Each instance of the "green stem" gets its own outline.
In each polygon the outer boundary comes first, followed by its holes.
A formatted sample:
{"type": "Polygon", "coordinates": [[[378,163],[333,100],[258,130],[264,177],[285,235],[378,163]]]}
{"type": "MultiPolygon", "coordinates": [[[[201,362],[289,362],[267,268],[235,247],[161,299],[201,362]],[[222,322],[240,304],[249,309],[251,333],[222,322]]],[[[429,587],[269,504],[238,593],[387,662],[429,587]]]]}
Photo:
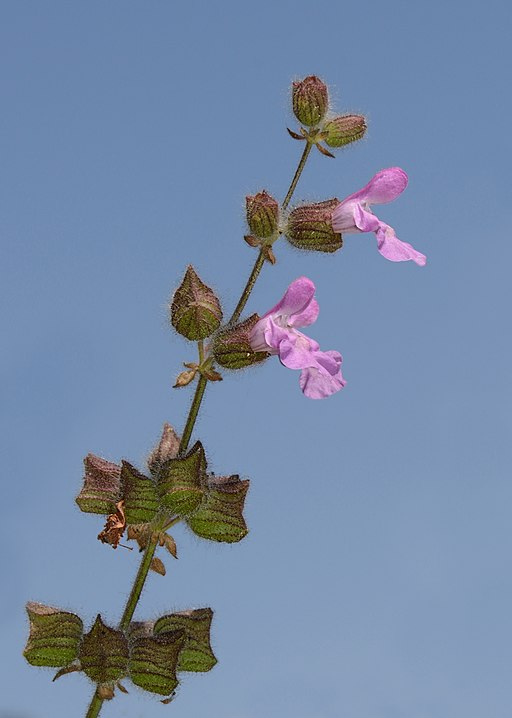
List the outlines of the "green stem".
{"type": "Polygon", "coordinates": [[[97,718],[100,712],[104,700],[99,697],[96,691],[95,691],[87,712],[86,718],[97,718]]]}
{"type": "Polygon", "coordinates": [[[264,249],[262,248],[259,253],[248,280],[237,305],[228,323],[229,324],[236,323],[238,320],[247,302],[265,261],[264,249]]]}
{"type": "Polygon", "coordinates": [[[122,617],[119,626],[119,630],[124,631],[129,627],[131,621],[145,583],[157,545],[159,539],[152,537],[146,548],[135,579],[122,617]]]}
{"type": "Polygon", "coordinates": [[[282,204],[281,210],[285,210],[287,208],[292,196],[294,192],[307,160],[310,152],[313,146],[313,142],[307,141],[302,155],[286,196],[282,204]]]}
{"type": "Polygon", "coordinates": [[[204,361],[205,357],[204,344],[204,340],[199,340],[198,345],[199,365],[202,365],[204,361]]]}
{"type": "Polygon", "coordinates": [[[208,380],[201,374],[198,381],[193,399],[181,439],[178,454],[181,455],[186,452],[198,414],[199,410],[204,394],[208,380]]]}

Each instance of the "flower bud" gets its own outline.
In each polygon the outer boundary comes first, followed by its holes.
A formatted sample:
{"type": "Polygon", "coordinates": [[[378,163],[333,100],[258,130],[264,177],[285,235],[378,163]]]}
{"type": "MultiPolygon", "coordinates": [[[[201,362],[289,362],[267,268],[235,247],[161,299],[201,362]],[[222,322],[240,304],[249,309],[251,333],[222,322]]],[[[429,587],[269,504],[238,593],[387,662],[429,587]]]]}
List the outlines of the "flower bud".
{"type": "Polygon", "coordinates": [[[345,115],[336,117],[327,121],[322,128],[322,134],[327,145],[334,148],[341,147],[358,140],[362,139],[366,131],[367,127],[365,116],[359,115],[345,115]]]}
{"type": "Polygon", "coordinates": [[[318,124],[326,115],[328,108],[328,90],[326,85],[315,75],[307,77],[301,81],[292,83],[292,99],[293,111],[295,115],[300,122],[308,127],[312,127],[318,124]]]}
{"type": "Polygon", "coordinates": [[[188,515],[198,507],[203,498],[203,478],[206,474],[206,458],[202,444],[198,440],[188,454],[182,457],[171,459],[158,477],[158,489],[162,505],[180,515],[188,515]]]}
{"type": "Polygon", "coordinates": [[[93,682],[101,684],[106,683],[120,679],[127,675],[128,669],[128,659],[129,655],[128,642],[124,634],[120,631],[107,626],[103,622],[99,614],[90,632],[84,636],[80,649],[79,658],[82,669],[93,682]]]}
{"type": "Polygon", "coordinates": [[[221,477],[210,477],[206,494],[201,506],[190,516],[186,520],[190,528],[200,537],[215,541],[231,543],[240,541],[248,532],[247,526],[243,516],[243,511],[245,499],[249,486],[249,480],[240,480],[237,475],[221,477]]]}
{"type": "Polygon", "coordinates": [[[243,322],[227,329],[218,334],[214,341],[212,350],[215,360],[219,365],[228,369],[241,369],[263,361],[270,355],[266,352],[262,351],[257,352],[253,350],[250,344],[250,335],[253,328],[260,318],[257,314],[254,314],[243,322]]]}
{"type": "Polygon", "coordinates": [[[246,197],[246,210],[247,222],[252,233],[259,238],[267,238],[272,237],[278,228],[279,206],[277,201],[264,190],[255,195],[246,197]]]}
{"type": "Polygon", "coordinates": [[[210,639],[210,631],[213,614],[212,608],[203,608],[175,613],[161,617],[154,623],[154,631],[155,635],[175,630],[183,630],[185,634],[185,641],[179,656],[177,671],[203,672],[208,671],[218,662],[212,650],[210,639]]]}
{"type": "Polygon", "coordinates": [[[30,632],[26,647],[23,655],[30,664],[35,666],[58,667],[66,666],[77,658],[83,631],[83,624],[80,618],[74,614],[35,602],[29,602],[26,607],[30,623],[30,632]]]}
{"type": "Polygon", "coordinates": [[[342,235],[333,230],[331,222],[332,214],[335,208],[340,202],[336,199],[331,199],[315,204],[299,206],[292,210],[288,218],[288,222],[284,233],[289,242],[295,247],[301,249],[332,253],[342,247],[342,235]]]}
{"type": "Polygon", "coordinates": [[[181,335],[190,340],[196,341],[207,338],[218,328],[222,319],[222,312],[219,301],[212,289],[202,282],[192,266],[189,266],[181,283],[173,296],[170,315],[172,325],[181,335]]]}

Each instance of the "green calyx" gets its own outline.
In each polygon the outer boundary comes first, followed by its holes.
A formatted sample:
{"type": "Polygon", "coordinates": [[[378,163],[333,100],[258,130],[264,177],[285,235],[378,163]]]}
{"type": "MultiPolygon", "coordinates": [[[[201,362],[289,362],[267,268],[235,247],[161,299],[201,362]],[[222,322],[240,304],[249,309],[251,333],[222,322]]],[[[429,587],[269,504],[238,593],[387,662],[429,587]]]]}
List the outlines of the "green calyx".
{"type": "Polygon", "coordinates": [[[30,623],[30,634],[23,655],[30,664],[35,666],[60,667],[67,665],[77,658],[83,633],[83,623],[77,615],[35,602],[29,602],[26,608],[30,623]]]}
{"type": "Polygon", "coordinates": [[[362,139],[366,132],[367,128],[366,118],[361,115],[341,115],[328,120],[322,127],[322,135],[327,145],[333,148],[339,148],[362,139]]]}
{"type": "Polygon", "coordinates": [[[327,112],[329,104],[328,91],[326,84],[316,76],[309,76],[298,82],[294,82],[292,86],[292,101],[293,111],[297,119],[306,126],[311,127],[316,126],[325,116],[327,112]]]}
{"type": "Polygon", "coordinates": [[[209,608],[204,608],[171,614],[160,618],[154,623],[154,631],[156,635],[171,631],[183,631],[185,639],[179,656],[177,670],[182,671],[203,672],[208,671],[216,664],[217,660],[211,648],[210,633],[213,611],[209,608]]]}
{"type": "Polygon", "coordinates": [[[121,466],[89,453],[84,460],[85,475],[83,488],[75,501],[83,512],[102,514],[106,515],[114,512],[116,503],[119,499],[121,466]]]}
{"type": "Polygon", "coordinates": [[[130,651],[129,672],[130,678],[134,684],[148,691],[161,695],[170,695],[179,683],[176,674],[179,655],[185,641],[185,631],[172,631],[158,636],[143,636],[136,638],[131,642],[130,651]]]}
{"type": "Polygon", "coordinates": [[[159,500],[155,483],[135,469],[129,462],[122,461],[121,479],[122,493],[122,497],[124,500],[124,511],[127,524],[142,524],[151,522],[157,513],[159,506],[159,500]]]}
{"type": "Polygon", "coordinates": [[[219,300],[211,288],[202,282],[192,266],[189,266],[181,283],[172,299],[170,315],[171,323],[178,333],[190,340],[197,341],[207,338],[217,330],[222,320],[222,312],[219,300]]]}
{"type": "Polygon", "coordinates": [[[212,352],[216,362],[222,367],[233,370],[242,369],[262,362],[270,356],[267,352],[255,351],[251,348],[250,339],[251,331],[259,320],[258,314],[254,314],[246,320],[234,326],[226,328],[217,334],[213,343],[212,352]]]}
{"type": "Polygon", "coordinates": [[[196,512],[187,518],[187,523],[194,533],[203,538],[220,542],[233,543],[241,540],[249,533],[243,514],[245,499],[249,486],[249,480],[240,480],[237,475],[224,477],[211,477],[208,482],[207,489],[202,503],[196,512]]]}
{"type": "Polygon", "coordinates": [[[279,219],[279,203],[269,194],[264,190],[255,195],[246,197],[246,212],[247,222],[252,234],[261,239],[266,239],[272,237],[277,234],[279,219]]]}
{"type": "Polygon", "coordinates": [[[197,509],[203,498],[202,478],[206,472],[206,458],[202,444],[198,441],[184,457],[171,459],[160,473],[158,481],[158,490],[161,502],[164,507],[181,516],[185,516],[197,509]]]}
{"type": "Polygon", "coordinates": [[[333,230],[332,223],[332,214],[335,208],[339,203],[337,199],[331,199],[319,203],[298,206],[290,212],[284,234],[289,243],[298,249],[331,253],[335,252],[342,247],[343,243],[341,234],[333,230]]]}
{"type": "Polygon", "coordinates": [[[92,681],[99,684],[116,681],[127,675],[129,655],[128,642],[123,632],[109,627],[103,623],[100,615],[98,615],[91,631],[84,636],[79,653],[79,659],[81,668],[92,681]]]}

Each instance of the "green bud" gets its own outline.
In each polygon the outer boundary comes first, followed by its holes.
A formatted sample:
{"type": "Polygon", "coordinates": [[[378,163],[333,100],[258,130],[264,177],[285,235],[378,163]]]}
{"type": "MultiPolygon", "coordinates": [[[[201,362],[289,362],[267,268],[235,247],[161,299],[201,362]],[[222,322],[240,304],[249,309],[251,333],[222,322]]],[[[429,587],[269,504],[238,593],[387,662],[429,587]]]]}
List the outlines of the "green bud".
{"type": "Polygon", "coordinates": [[[185,634],[185,640],[179,656],[177,668],[178,671],[186,671],[203,672],[208,671],[218,662],[212,650],[210,640],[210,631],[213,614],[212,608],[198,609],[175,613],[162,617],[155,622],[154,629],[155,636],[170,631],[183,630],[185,634]]]}
{"type": "Polygon", "coordinates": [[[141,524],[148,523],[154,518],[159,506],[159,502],[155,483],[150,479],[139,472],[128,462],[122,461],[121,477],[122,487],[122,496],[124,500],[124,513],[127,524],[141,524]]]}
{"type": "Polygon", "coordinates": [[[336,117],[327,121],[322,128],[322,134],[327,145],[334,148],[338,148],[346,145],[358,140],[362,139],[367,129],[366,118],[361,115],[345,115],[336,117]]]}
{"type": "Polygon", "coordinates": [[[250,337],[251,331],[260,318],[257,314],[254,314],[243,322],[220,332],[215,338],[212,349],[213,354],[216,362],[221,366],[228,369],[241,369],[262,362],[270,356],[267,352],[253,350],[250,344],[250,337]]]}
{"type": "Polygon", "coordinates": [[[278,228],[279,212],[279,206],[277,201],[269,194],[264,190],[255,195],[246,197],[246,210],[247,222],[252,233],[259,238],[268,238],[273,236],[276,232],[278,228]]]}
{"type": "Polygon", "coordinates": [[[90,632],[84,636],[79,654],[79,658],[82,669],[91,680],[96,683],[108,683],[122,678],[128,674],[128,642],[124,634],[120,631],[109,627],[104,624],[99,614],[90,632]]]}
{"type": "Polygon", "coordinates": [[[208,489],[202,504],[194,514],[187,518],[187,523],[194,533],[203,538],[215,541],[231,543],[240,541],[249,532],[243,516],[243,510],[245,499],[249,486],[249,480],[240,481],[238,475],[224,477],[211,477],[208,483],[208,489]]]}
{"type": "Polygon", "coordinates": [[[29,602],[26,607],[30,623],[30,634],[23,655],[30,664],[36,666],[59,667],[65,666],[77,658],[83,631],[83,623],[77,615],[35,602],[29,602]]]}
{"type": "Polygon", "coordinates": [[[158,484],[158,490],[162,505],[180,515],[188,515],[198,507],[203,497],[203,478],[206,472],[206,458],[202,444],[198,441],[184,457],[171,459],[159,475],[158,484]]]}
{"type": "Polygon", "coordinates": [[[185,641],[185,632],[181,631],[172,631],[156,636],[143,636],[137,637],[130,641],[130,648],[129,671],[130,677],[134,684],[148,691],[161,695],[170,695],[178,684],[176,673],[179,654],[185,641]]]}
{"type": "Polygon", "coordinates": [[[292,99],[293,111],[299,122],[308,127],[313,127],[320,123],[327,113],[329,103],[327,86],[316,76],[308,76],[301,81],[292,83],[292,99]]]}
{"type": "Polygon", "coordinates": [[[332,213],[339,202],[336,198],[319,203],[297,207],[290,212],[287,225],[284,233],[288,241],[295,247],[301,249],[331,253],[341,248],[343,243],[341,234],[334,231],[332,227],[332,213]]]}
{"type": "Polygon", "coordinates": [[[190,340],[196,341],[207,338],[218,328],[222,319],[222,312],[219,301],[212,289],[203,283],[191,265],[189,265],[182,282],[174,294],[171,305],[171,324],[181,335],[190,340]]]}
{"type": "Polygon", "coordinates": [[[106,515],[114,512],[116,503],[119,499],[121,467],[104,459],[89,453],[84,460],[85,472],[83,488],[76,499],[77,504],[83,512],[87,512],[106,515]]]}

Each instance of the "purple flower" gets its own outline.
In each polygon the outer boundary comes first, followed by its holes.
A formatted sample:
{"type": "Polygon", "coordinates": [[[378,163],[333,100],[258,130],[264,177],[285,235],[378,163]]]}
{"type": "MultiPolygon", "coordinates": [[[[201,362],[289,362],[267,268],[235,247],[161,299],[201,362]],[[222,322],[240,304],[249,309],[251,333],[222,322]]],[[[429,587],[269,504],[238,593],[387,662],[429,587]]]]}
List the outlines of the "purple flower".
{"type": "Polygon", "coordinates": [[[400,167],[393,167],[382,170],[376,174],[365,187],[340,202],[334,210],[332,217],[332,226],[335,232],[352,233],[375,232],[378,244],[378,251],[386,258],[394,262],[410,260],[423,267],[426,263],[426,257],[414,249],[411,245],[400,240],[396,237],[394,229],[377,218],[372,212],[370,208],[372,204],[385,204],[397,198],[406,188],[408,181],[407,175],[400,167]]]}
{"type": "Polygon", "coordinates": [[[300,386],[306,397],[314,399],[322,399],[342,389],[346,383],[341,374],[342,356],[336,351],[320,351],[319,344],[296,329],[314,323],[318,317],[319,307],[314,295],[315,291],[315,284],[306,277],[300,277],[291,283],[281,301],[263,316],[253,328],[250,337],[250,343],[253,351],[265,351],[278,356],[282,364],[291,369],[301,369],[300,386]]]}

